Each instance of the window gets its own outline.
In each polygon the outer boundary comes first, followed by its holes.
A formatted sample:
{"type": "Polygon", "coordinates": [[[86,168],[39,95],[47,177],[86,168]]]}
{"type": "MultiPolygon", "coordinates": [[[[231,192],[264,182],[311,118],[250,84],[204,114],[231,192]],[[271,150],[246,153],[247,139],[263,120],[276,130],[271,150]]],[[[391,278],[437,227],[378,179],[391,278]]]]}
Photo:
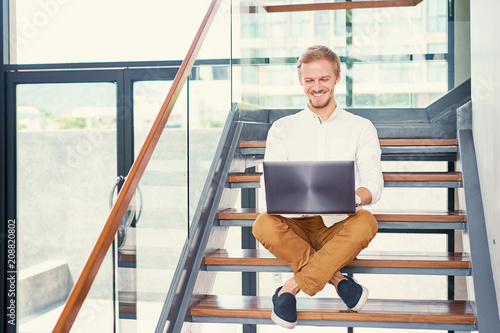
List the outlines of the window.
{"type": "Polygon", "coordinates": [[[330,15],[328,11],[316,11],[318,12],[314,12],[314,22],[315,34],[319,36],[323,36],[327,39],[330,34],[330,15]]]}
{"type": "Polygon", "coordinates": [[[428,69],[427,73],[429,82],[447,82],[448,76],[448,67],[446,62],[429,62],[427,65],[427,69],[428,69]]]}
{"type": "Polygon", "coordinates": [[[344,36],[345,34],[346,20],[346,16],[345,11],[341,10],[336,10],[334,16],[334,31],[336,36],[344,36]]]}
{"type": "Polygon", "coordinates": [[[289,19],[290,25],[290,35],[293,37],[298,37],[307,36],[311,35],[311,28],[312,26],[311,21],[311,17],[310,19],[311,14],[307,13],[297,12],[292,12],[289,19]]]}
{"type": "Polygon", "coordinates": [[[447,30],[447,1],[429,0],[427,3],[427,10],[428,14],[427,21],[427,30],[430,32],[443,32],[447,30]]]}
{"type": "Polygon", "coordinates": [[[427,46],[427,52],[430,53],[447,53],[448,51],[448,47],[446,43],[428,43],[427,46]]]}

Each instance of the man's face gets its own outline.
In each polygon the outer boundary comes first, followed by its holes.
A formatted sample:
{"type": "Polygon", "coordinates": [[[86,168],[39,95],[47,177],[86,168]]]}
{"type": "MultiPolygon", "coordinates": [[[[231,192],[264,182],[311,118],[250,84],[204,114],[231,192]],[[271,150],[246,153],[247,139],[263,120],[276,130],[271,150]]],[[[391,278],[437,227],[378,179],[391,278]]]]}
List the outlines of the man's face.
{"type": "Polygon", "coordinates": [[[334,102],[334,90],[336,83],[340,81],[340,72],[337,78],[334,72],[333,65],[330,61],[322,59],[320,60],[302,64],[299,75],[300,84],[303,86],[304,92],[309,99],[309,107],[312,109],[322,109],[331,105],[332,101],[334,102]]]}

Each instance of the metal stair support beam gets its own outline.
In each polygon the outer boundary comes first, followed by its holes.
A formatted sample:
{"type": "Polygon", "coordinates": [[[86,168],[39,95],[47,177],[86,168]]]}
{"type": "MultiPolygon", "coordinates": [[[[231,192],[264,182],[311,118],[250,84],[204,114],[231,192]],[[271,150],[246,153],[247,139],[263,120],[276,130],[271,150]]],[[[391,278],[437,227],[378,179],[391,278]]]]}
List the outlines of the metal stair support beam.
{"type": "MultiPolygon", "coordinates": [[[[251,296],[257,296],[257,273],[255,272],[241,270],[242,278],[242,295],[251,296]]],[[[256,240],[252,233],[252,226],[241,228],[241,245],[242,249],[256,249],[257,245],[256,240]]],[[[256,189],[249,188],[241,190],[241,204],[242,208],[256,208],[256,189]]],[[[247,325],[243,325],[243,333],[256,333],[257,329],[256,325],[245,324],[247,325]]],[[[246,172],[256,172],[255,167],[246,168],[246,172]]]]}
{"type": "Polygon", "coordinates": [[[458,109],[459,166],[461,167],[463,176],[463,193],[465,200],[465,205],[468,224],[467,225],[466,236],[468,236],[471,255],[473,280],[476,314],[478,321],[478,328],[480,332],[498,332],[500,328],[499,308],[496,296],[493,270],[491,264],[491,259],[482,200],[476,155],[474,146],[471,122],[471,102],[458,109]]]}

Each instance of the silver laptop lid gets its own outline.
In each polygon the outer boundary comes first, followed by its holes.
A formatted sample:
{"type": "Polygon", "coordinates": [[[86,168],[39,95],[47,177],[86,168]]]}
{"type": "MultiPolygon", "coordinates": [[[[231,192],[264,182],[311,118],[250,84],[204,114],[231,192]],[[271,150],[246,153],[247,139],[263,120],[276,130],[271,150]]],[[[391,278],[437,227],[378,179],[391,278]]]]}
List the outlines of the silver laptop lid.
{"type": "Polygon", "coordinates": [[[350,214],[355,213],[355,194],[354,161],[288,161],[284,162],[263,162],[264,179],[265,185],[267,212],[271,214],[350,214]]]}

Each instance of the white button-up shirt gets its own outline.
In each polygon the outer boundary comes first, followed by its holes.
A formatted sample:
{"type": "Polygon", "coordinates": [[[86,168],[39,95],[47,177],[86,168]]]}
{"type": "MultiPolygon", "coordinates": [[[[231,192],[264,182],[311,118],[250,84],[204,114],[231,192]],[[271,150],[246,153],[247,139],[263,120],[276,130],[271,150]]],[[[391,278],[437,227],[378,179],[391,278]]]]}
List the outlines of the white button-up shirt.
{"type": "MultiPolygon", "coordinates": [[[[380,199],[384,184],[381,168],[381,152],[377,132],[373,124],[369,120],[353,114],[339,108],[336,109],[328,120],[324,121],[307,107],[299,113],[281,118],[272,125],[267,136],[265,161],[309,161],[332,160],[355,160],[355,188],[363,187],[369,190],[372,196],[371,205],[380,199]]],[[[321,215],[326,226],[330,226],[346,218],[346,215],[321,215]]]]}

